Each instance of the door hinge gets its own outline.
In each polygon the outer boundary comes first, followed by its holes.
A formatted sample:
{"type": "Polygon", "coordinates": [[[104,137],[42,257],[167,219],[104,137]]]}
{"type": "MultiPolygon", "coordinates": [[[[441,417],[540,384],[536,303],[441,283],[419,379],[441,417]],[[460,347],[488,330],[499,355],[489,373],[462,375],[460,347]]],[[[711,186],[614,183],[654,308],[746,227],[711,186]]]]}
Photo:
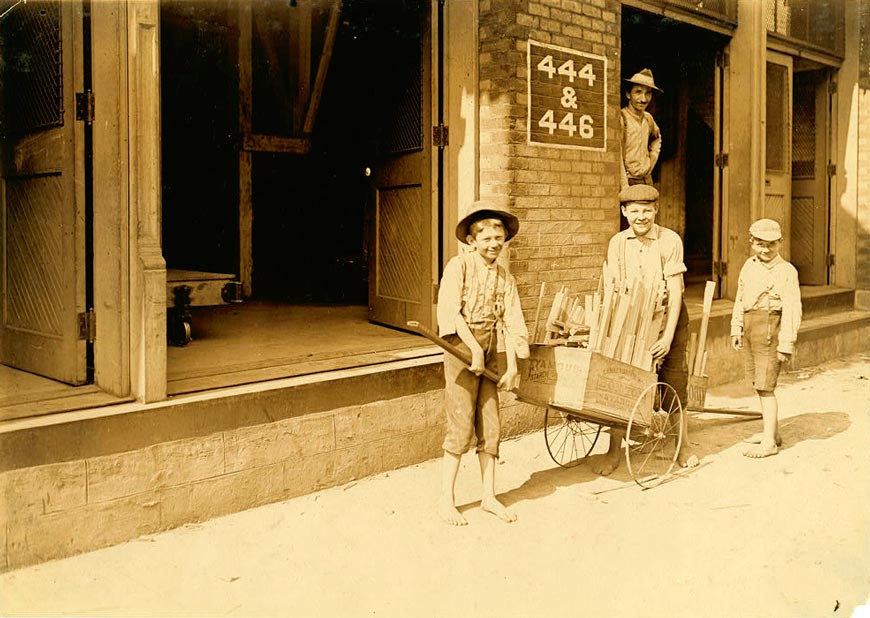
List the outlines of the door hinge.
{"type": "Polygon", "coordinates": [[[84,92],[75,93],[76,120],[83,121],[89,125],[93,123],[95,111],[95,100],[93,91],[89,89],[84,92]]]}
{"type": "Polygon", "coordinates": [[[831,177],[835,176],[837,172],[837,167],[835,163],[829,163],[827,166],[827,174],[830,178],[831,177]]]}
{"type": "Polygon", "coordinates": [[[828,83],[828,91],[830,95],[836,94],[838,89],[838,84],[837,80],[833,79],[830,79],[828,83]]]}
{"type": "Polygon", "coordinates": [[[720,68],[728,68],[730,63],[730,54],[725,52],[721,52],[716,55],[716,66],[720,68]]]}
{"type": "Polygon", "coordinates": [[[717,261],[713,261],[713,271],[716,276],[721,278],[726,276],[728,272],[728,266],[727,262],[717,261]]]}
{"type": "Polygon", "coordinates": [[[433,127],[433,145],[441,149],[445,148],[449,142],[449,135],[448,128],[445,124],[440,124],[433,127]]]}
{"type": "Polygon", "coordinates": [[[92,342],[95,340],[96,332],[96,326],[95,313],[93,309],[78,314],[78,324],[79,328],[78,339],[92,342]]]}
{"type": "Polygon", "coordinates": [[[433,282],[432,287],[432,302],[436,304],[437,304],[438,300],[439,288],[439,284],[433,282]]]}
{"type": "Polygon", "coordinates": [[[714,158],[715,165],[719,168],[724,168],[728,166],[729,162],[729,153],[717,153],[714,158]]]}
{"type": "Polygon", "coordinates": [[[833,254],[827,254],[826,259],[826,264],[828,268],[829,268],[835,265],[835,255],[833,254]]]}

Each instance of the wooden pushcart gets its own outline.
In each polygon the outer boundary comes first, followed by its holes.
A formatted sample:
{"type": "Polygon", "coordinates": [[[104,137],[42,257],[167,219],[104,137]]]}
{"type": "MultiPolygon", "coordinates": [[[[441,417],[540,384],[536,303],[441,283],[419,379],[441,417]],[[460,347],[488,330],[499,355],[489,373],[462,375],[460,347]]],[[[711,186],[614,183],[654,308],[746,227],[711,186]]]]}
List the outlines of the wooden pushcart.
{"type": "MultiPolygon", "coordinates": [[[[548,451],[555,462],[564,467],[576,465],[593,450],[603,426],[625,430],[626,438],[624,448],[629,471],[636,483],[643,487],[653,487],[659,484],[670,474],[676,463],[683,437],[683,406],[676,392],[670,385],[658,381],[656,374],[602,355],[585,348],[561,346],[532,345],[529,361],[523,363],[519,388],[515,393],[520,400],[546,408],[544,431],[548,451]]],[[[408,323],[409,328],[425,336],[445,350],[468,364],[471,358],[415,321],[408,323]]],[[[498,382],[499,376],[488,370],[483,376],[498,382]]]]}

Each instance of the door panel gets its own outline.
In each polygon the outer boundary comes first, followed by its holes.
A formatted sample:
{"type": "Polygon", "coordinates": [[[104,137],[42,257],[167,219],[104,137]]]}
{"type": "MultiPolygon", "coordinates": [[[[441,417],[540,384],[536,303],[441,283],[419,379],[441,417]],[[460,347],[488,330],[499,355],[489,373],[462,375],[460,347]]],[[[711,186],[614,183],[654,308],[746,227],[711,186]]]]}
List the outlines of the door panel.
{"type": "Polygon", "coordinates": [[[2,185],[0,189],[2,217],[2,330],[0,336],[0,360],[4,364],[76,385],[87,381],[86,343],[78,339],[78,314],[85,310],[84,145],[82,124],[75,121],[75,92],[82,89],[82,2],[35,2],[19,5],[4,21],[4,60],[13,61],[4,68],[4,83],[28,82],[27,90],[16,90],[16,97],[3,96],[3,128],[2,185]],[[15,61],[34,63],[21,72],[15,61]]]}
{"type": "Polygon", "coordinates": [[[791,113],[792,91],[792,60],[789,56],[768,52],[766,67],[766,104],[765,195],[763,216],[779,221],[782,227],[784,240],[782,250],[783,257],[789,260],[790,252],[791,187],[791,113]]]}
{"type": "Polygon", "coordinates": [[[794,75],[794,99],[792,143],[792,193],[791,260],[798,271],[801,283],[820,285],[827,283],[828,180],[827,171],[828,152],[827,147],[829,98],[828,75],[821,71],[806,71],[794,75]]]}
{"type": "Polygon", "coordinates": [[[398,93],[387,116],[387,124],[381,140],[381,152],[375,172],[375,193],[369,271],[369,320],[402,328],[412,319],[430,327],[434,321],[434,286],[437,282],[437,251],[433,241],[437,236],[437,200],[433,192],[432,119],[432,17],[429,2],[404,3],[405,10],[417,12],[408,16],[403,39],[397,43],[393,81],[398,93]],[[410,30],[407,26],[418,28],[419,36],[408,36],[410,30]]]}

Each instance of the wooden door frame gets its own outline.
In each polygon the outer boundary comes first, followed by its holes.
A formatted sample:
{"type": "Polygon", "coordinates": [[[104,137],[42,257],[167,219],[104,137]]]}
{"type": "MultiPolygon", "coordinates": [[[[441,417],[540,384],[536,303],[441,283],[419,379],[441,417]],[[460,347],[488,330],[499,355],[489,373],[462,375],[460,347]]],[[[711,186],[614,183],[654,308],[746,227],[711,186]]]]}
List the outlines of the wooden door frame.
{"type": "MultiPolygon", "coordinates": [[[[783,135],[787,143],[786,154],[782,175],[788,179],[783,181],[784,193],[783,215],[780,222],[783,234],[782,253],[784,258],[789,260],[791,244],[790,240],[791,230],[791,185],[792,181],[791,164],[791,143],[793,119],[793,60],[791,56],[767,49],[764,56],[765,77],[764,82],[763,108],[766,114],[768,96],[767,95],[767,64],[776,64],[787,68],[788,83],[786,90],[788,101],[786,107],[786,120],[783,135]]],[[[763,132],[762,169],[764,181],[762,188],[762,216],[767,217],[772,215],[766,211],[767,181],[768,170],[766,157],[767,147],[767,126],[763,132]]]]}

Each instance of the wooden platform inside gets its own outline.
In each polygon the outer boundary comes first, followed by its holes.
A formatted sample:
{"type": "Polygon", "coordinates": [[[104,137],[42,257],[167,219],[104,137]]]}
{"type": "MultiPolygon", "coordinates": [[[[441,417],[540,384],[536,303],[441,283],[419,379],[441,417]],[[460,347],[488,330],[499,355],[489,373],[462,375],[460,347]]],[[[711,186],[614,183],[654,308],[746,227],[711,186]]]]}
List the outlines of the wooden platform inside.
{"type": "MultiPolygon", "coordinates": [[[[193,308],[193,340],[185,347],[168,347],[168,393],[174,395],[269,380],[440,354],[441,350],[421,336],[370,323],[365,306],[304,306],[250,301],[240,304],[193,308]]],[[[0,365],[0,421],[109,405],[129,400],[105,394],[95,385],[71,386],[46,378],[0,365]]]]}

